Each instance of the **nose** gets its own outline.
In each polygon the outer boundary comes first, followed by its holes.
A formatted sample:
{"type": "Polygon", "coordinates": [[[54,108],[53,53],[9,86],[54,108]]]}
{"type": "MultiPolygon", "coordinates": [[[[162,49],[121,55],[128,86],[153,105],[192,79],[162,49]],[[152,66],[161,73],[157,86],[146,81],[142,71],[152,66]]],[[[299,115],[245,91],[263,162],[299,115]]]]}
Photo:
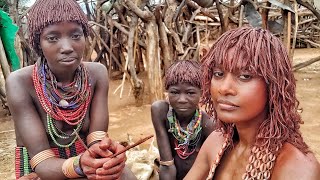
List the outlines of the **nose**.
{"type": "Polygon", "coordinates": [[[74,51],[72,43],[69,39],[66,38],[61,41],[61,45],[60,52],[63,54],[69,54],[73,52],[74,51]]]}
{"type": "Polygon", "coordinates": [[[182,92],[179,96],[178,101],[178,103],[187,103],[188,102],[187,97],[187,95],[183,93],[182,92]]]}
{"type": "Polygon", "coordinates": [[[227,95],[236,95],[235,83],[236,85],[237,81],[236,83],[233,76],[231,73],[227,73],[223,79],[221,79],[220,83],[216,85],[218,85],[218,92],[222,95],[226,96],[227,95]]]}

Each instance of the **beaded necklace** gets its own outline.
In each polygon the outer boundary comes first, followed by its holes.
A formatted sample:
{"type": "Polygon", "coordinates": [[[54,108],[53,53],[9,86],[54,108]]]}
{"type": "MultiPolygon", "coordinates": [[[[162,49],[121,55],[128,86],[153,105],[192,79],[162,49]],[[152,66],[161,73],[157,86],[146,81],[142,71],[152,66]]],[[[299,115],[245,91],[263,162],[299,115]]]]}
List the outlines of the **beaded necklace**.
{"type": "MultiPolygon", "coordinates": [[[[277,145],[274,153],[273,153],[265,146],[258,147],[254,145],[251,150],[251,154],[249,158],[249,163],[246,167],[246,171],[245,172],[242,176],[242,180],[269,180],[271,177],[271,173],[275,163],[276,157],[276,155],[282,146],[283,145],[279,144],[277,145]]],[[[231,143],[232,139],[228,136],[223,144],[220,150],[216,156],[216,158],[212,163],[207,180],[209,180],[213,179],[215,172],[215,171],[221,160],[225,151],[227,150],[231,143]]]]}
{"type": "Polygon", "coordinates": [[[172,134],[175,138],[174,145],[175,143],[175,149],[178,155],[181,159],[186,159],[192,154],[193,154],[198,143],[201,138],[201,134],[202,126],[201,128],[202,113],[201,111],[197,109],[192,119],[185,130],[180,125],[179,121],[176,118],[173,108],[169,105],[169,110],[167,114],[167,118],[169,122],[169,128],[168,132],[172,133],[172,134]]]}
{"type": "Polygon", "coordinates": [[[76,126],[74,130],[78,133],[81,129],[83,125],[85,116],[88,108],[91,97],[91,87],[87,70],[83,64],[81,64],[76,71],[74,79],[70,84],[66,85],[61,85],[61,83],[57,82],[56,78],[47,65],[45,60],[40,61],[42,62],[34,64],[33,75],[33,81],[36,93],[40,103],[42,107],[47,114],[47,129],[50,136],[55,144],[60,147],[70,147],[74,143],[77,138],[75,135],[75,132],[68,134],[64,132],[56,126],[56,121],[63,121],[72,126],[76,126]],[[68,139],[72,137],[72,141],[68,144],[64,145],[57,142],[56,137],[63,139],[68,139]]]}

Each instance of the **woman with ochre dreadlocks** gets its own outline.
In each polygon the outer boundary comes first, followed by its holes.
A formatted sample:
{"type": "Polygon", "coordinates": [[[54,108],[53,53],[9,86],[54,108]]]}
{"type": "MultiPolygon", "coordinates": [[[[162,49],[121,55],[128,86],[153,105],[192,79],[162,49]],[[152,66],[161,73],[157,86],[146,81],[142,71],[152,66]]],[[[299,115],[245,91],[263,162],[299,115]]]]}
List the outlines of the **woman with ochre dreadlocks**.
{"type": "Polygon", "coordinates": [[[199,150],[204,141],[213,130],[213,122],[206,113],[199,109],[199,102],[201,94],[201,76],[200,65],[197,61],[183,60],[173,63],[168,69],[165,76],[165,88],[168,94],[168,101],[162,100],[154,102],[151,108],[152,120],[157,137],[157,141],[160,153],[160,179],[183,179],[184,177],[190,169],[196,158],[199,150]]]}
{"type": "Polygon", "coordinates": [[[204,143],[194,164],[185,179],[189,180],[200,179],[230,180],[239,179],[247,180],[256,179],[287,180],[318,180],[320,176],[320,168],[319,163],[308,148],[301,135],[299,128],[302,121],[297,109],[299,104],[295,94],[296,84],[291,64],[286,50],[279,39],[266,30],[248,27],[243,27],[226,32],[217,40],[203,59],[202,69],[203,73],[203,101],[209,114],[216,117],[219,129],[211,134],[204,143]]]}
{"type": "Polygon", "coordinates": [[[9,107],[15,124],[16,142],[16,178],[27,179],[41,178],[45,180],[58,179],[86,178],[91,179],[119,179],[120,177],[135,178],[133,174],[125,168],[125,154],[121,154],[113,158],[107,158],[125,148],[107,137],[108,120],[108,80],[106,67],[98,63],[83,62],[83,54],[85,47],[85,42],[89,32],[88,22],[79,5],[73,0],[37,0],[28,13],[28,24],[30,43],[40,57],[35,64],[12,73],[7,80],[6,85],[9,107]],[[86,144],[81,143],[80,137],[86,144]],[[89,149],[85,150],[87,145],[89,149]]]}

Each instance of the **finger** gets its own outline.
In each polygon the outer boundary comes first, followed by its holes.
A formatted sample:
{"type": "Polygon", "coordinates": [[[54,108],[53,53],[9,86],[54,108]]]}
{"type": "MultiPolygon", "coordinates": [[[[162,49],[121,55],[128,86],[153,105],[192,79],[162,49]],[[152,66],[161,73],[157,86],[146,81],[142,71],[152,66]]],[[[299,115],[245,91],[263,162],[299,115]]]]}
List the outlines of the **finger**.
{"type": "MultiPolygon", "coordinates": [[[[98,158],[103,157],[107,157],[113,154],[113,153],[108,150],[109,149],[104,149],[100,148],[100,147],[103,142],[99,142],[93,145],[89,148],[90,152],[92,152],[96,155],[93,157],[98,158]]],[[[108,147],[110,146],[108,145],[107,145],[108,147]]]]}
{"type": "Polygon", "coordinates": [[[109,159],[110,158],[105,158],[95,159],[90,156],[89,157],[91,158],[87,158],[87,157],[83,155],[85,157],[81,157],[80,161],[81,163],[81,168],[82,166],[83,170],[87,170],[89,174],[91,172],[90,169],[91,168],[96,169],[102,167],[104,163],[108,161],[109,159]]]}
{"type": "Polygon", "coordinates": [[[104,175],[110,175],[117,174],[122,172],[125,166],[125,163],[121,163],[117,165],[110,168],[99,168],[96,170],[96,174],[99,175],[103,176],[104,175]]]}
{"type": "Polygon", "coordinates": [[[108,137],[104,137],[100,142],[99,144],[101,149],[105,150],[109,150],[110,148],[111,145],[112,147],[113,141],[108,137]]]}
{"type": "Polygon", "coordinates": [[[108,169],[118,165],[122,163],[125,163],[125,158],[121,158],[115,157],[113,158],[107,160],[109,161],[107,161],[103,164],[103,168],[106,169],[108,169]]]}

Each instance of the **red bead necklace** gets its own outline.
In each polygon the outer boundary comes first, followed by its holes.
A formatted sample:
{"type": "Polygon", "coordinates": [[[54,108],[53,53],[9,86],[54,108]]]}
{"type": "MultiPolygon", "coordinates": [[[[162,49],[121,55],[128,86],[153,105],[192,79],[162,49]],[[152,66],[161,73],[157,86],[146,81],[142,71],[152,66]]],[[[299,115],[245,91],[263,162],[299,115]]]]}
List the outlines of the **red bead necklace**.
{"type": "Polygon", "coordinates": [[[47,114],[55,120],[64,121],[70,125],[76,125],[83,120],[86,114],[91,98],[91,85],[89,81],[88,71],[85,66],[81,63],[76,71],[74,79],[72,83],[63,86],[58,83],[53,73],[52,73],[44,60],[43,62],[37,63],[34,65],[33,74],[33,81],[36,93],[40,103],[43,108],[47,114]]]}

